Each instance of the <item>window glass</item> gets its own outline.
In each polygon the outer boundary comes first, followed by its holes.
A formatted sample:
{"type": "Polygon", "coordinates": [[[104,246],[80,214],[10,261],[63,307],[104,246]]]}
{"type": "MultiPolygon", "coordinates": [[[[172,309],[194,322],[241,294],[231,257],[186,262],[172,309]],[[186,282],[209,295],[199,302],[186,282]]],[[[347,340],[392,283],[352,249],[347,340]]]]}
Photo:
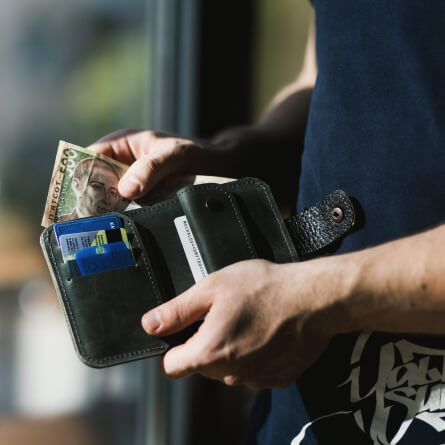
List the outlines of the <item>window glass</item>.
{"type": "Polygon", "coordinates": [[[144,101],[148,99],[148,77],[147,60],[150,50],[145,27],[145,2],[138,0],[22,0],[2,3],[0,19],[0,54],[2,61],[1,92],[0,149],[0,444],[67,445],[136,443],[143,369],[136,363],[103,370],[94,370],[86,367],[77,359],[39,244],[40,225],[59,138],[84,147],[106,133],[124,127],[142,127],[144,122],[144,101]]]}

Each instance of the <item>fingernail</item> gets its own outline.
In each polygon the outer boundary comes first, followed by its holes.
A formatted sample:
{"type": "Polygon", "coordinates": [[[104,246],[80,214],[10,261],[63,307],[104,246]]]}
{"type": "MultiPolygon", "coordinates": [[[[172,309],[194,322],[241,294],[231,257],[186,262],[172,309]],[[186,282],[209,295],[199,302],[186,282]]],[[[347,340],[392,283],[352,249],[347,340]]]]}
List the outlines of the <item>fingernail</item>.
{"type": "Polygon", "coordinates": [[[125,195],[126,196],[130,196],[132,195],[140,192],[142,188],[141,184],[138,180],[138,179],[132,176],[130,176],[122,179],[119,184],[119,189],[120,193],[125,195]]]}
{"type": "Polygon", "coordinates": [[[161,323],[161,321],[159,315],[157,311],[150,311],[143,316],[142,320],[142,324],[145,330],[150,332],[154,332],[160,327],[161,323]]]}

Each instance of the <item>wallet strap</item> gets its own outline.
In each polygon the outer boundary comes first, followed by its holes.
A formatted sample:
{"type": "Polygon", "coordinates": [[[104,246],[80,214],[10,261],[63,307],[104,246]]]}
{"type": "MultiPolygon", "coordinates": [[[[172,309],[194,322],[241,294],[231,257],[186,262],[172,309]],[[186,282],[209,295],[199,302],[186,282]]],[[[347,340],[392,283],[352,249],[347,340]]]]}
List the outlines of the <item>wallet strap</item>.
{"type": "Polygon", "coordinates": [[[312,207],[304,210],[303,212],[290,218],[285,221],[288,230],[300,258],[307,258],[322,251],[327,250],[346,235],[353,227],[355,223],[355,214],[353,205],[347,194],[341,190],[336,190],[330,194],[320,202],[312,207]]]}

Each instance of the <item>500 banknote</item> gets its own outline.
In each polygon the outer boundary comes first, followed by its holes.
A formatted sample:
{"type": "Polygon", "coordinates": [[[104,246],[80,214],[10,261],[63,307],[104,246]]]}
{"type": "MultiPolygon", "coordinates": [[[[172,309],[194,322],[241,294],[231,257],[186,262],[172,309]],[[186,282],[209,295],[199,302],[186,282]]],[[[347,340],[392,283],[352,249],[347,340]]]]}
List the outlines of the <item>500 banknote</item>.
{"type": "Polygon", "coordinates": [[[119,195],[117,186],[120,179],[129,167],[109,157],[60,140],[41,226],[45,227],[53,223],[91,216],[99,215],[110,212],[119,211],[138,206],[119,195]]]}
{"type": "Polygon", "coordinates": [[[109,157],[64,141],[60,141],[51,180],[42,222],[42,226],[46,227],[51,224],[86,217],[95,216],[107,213],[138,208],[142,205],[150,205],[174,197],[177,190],[187,185],[209,183],[223,183],[235,180],[231,178],[204,176],[200,175],[176,176],[167,178],[150,190],[148,194],[141,198],[137,202],[126,199],[119,195],[117,186],[120,179],[130,167],[109,157]]]}

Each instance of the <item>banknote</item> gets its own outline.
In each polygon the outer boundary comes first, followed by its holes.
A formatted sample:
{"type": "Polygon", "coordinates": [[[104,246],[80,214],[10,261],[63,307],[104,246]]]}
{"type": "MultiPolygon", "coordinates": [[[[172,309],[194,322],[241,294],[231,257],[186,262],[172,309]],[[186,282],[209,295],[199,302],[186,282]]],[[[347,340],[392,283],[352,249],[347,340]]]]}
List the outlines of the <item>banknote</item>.
{"type": "Polygon", "coordinates": [[[117,186],[120,179],[127,170],[128,166],[104,155],[89,150],[61,140],[59,144],[42,222],[42,226],[46,227],[53,223],[71,220],[86,217],[95,216],[111,212],[121,211],[137,205],[119,195],[117,186]]]}
{"type": "Polygon", "coordinates": [[[96,216],[112,212],[134,209],[144,205],[150,205],[174,197],[177,190],[187,185],[207,183],[222,183],[235,180],[231,178],[198,175],[178,176],[166,179],[157,185],[146,195],[136,202],[126,199],[119,195],[117,185],[129,166],[119,162],[109,157],[64,141],[60,140],[42,221],[42,226],[46,227],[51,224],[86,217],[96,216]]]}

